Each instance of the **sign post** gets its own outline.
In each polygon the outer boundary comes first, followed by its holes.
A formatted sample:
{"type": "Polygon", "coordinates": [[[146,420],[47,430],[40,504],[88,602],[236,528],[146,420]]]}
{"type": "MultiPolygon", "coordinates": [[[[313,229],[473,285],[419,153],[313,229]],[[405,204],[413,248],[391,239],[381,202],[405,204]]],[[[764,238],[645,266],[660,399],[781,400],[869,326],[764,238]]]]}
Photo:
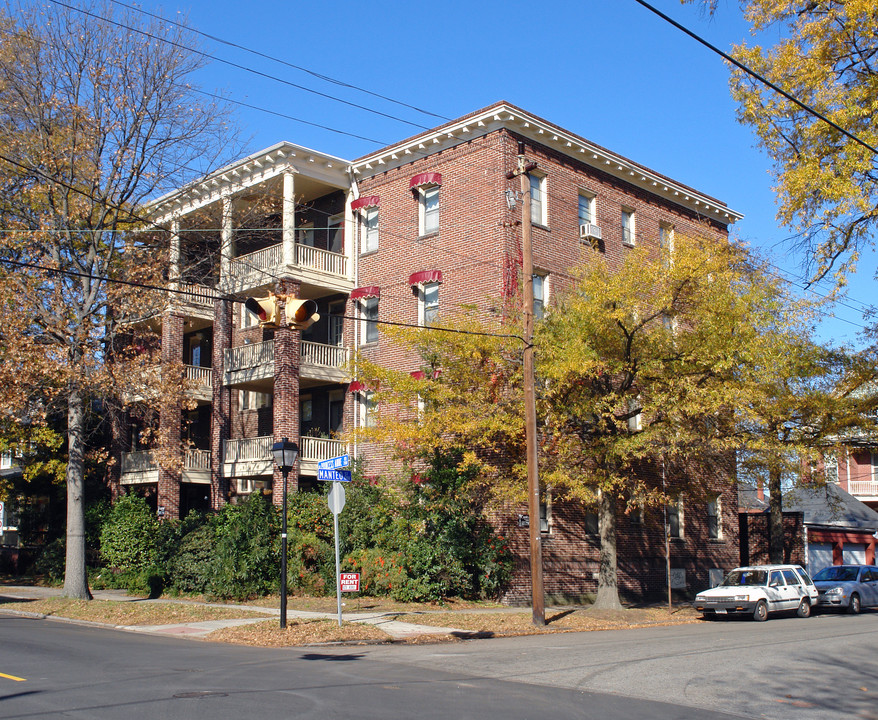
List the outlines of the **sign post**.
{"type": "Polygon", "coordinates": [[[337,595],[338,626],[342,627],[341,579],[339,549],[339,536],[338,515],[345,506],[346,496],[343,482],[351,481],[351,471],[341,469],[350,466],[350,455],[343,455],[318,462],[318,480],[332,481],[332,488],[329,493],[328,498],[329,508],[333,515],[333,519],[335,554],[335,571],[337,595]]]}

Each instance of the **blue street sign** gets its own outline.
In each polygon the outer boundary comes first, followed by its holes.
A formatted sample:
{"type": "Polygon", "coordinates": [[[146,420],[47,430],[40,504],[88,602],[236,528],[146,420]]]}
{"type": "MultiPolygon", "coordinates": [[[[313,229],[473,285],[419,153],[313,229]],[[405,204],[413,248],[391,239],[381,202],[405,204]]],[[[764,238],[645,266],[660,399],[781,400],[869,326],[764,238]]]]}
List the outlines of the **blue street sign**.
{"type": "Polygon", "coordinates": [[[347,482],[351,481],[351,470],[338,470],[318,468],[318,481],[324,481],[347,482]]]}
{"type": "Polygon", "coordinates": [[[321,461],[318,462],[318,470],[337,470],[341,468],[345,468],[350,466],[350,456],[347,454],[338,456],[321,461]]]}

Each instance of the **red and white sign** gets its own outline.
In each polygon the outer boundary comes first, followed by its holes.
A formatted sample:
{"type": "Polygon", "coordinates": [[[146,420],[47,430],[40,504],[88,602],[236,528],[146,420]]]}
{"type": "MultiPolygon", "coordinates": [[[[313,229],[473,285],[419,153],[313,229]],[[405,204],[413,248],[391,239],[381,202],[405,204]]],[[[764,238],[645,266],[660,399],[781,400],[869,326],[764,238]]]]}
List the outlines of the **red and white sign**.
{"type": "Polygon", "coordinates": [[[360,573],[340,573],[340,588],[342,592],[359,592],[360,588],[360,573]]]}

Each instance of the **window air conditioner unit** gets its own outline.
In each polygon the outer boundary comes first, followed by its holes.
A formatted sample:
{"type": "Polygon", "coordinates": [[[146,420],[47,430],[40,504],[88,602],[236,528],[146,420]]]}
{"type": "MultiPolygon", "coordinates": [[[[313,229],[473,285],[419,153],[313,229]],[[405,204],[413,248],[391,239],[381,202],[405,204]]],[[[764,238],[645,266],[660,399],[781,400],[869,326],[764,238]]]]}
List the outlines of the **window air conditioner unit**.
{"type": "Polygon", "coordinates": [[[579,225],[580,231],[580,239],[586,241],[596,242],[601,240],[601,229],[598,225],[589,223],[579,225]]]}

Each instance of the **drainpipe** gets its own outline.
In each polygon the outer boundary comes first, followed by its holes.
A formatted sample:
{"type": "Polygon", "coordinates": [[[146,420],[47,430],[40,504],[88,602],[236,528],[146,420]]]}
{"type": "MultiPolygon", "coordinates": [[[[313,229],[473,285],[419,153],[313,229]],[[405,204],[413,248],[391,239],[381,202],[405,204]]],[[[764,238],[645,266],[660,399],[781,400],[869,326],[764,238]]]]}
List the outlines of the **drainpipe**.
{"type": "MultiPolygon", "coordinates": [[[[350,183],[346,208],[346,222],[350,216],[350,227],[352,231],[349,235],[350,239],[350,250],[352,259],[354,282],[355,287],[359,287],[359,272],[358,261],[359,255],[357,245],[357,226],[354,221],[353,214],[350,208],[352,201],[358,199],[359,195],[358,187],[352,169],[348,168],[350,183]]],[[[359,322],[354,320],[352,353],[355,353],[359,345],[359,322]]],[[[352,421],[351,426],[355,432],[358,419],[357,402],[351,402],[352,421]]],[[[352,445],[352,453],[354,457],[358,457],[358,448],[356,439],[352,445]]],[[[356,376],[356,364],[352,369],[354,378],[356,376]]],[[[356,317],[356,312],[352,309],[352,315],[356,317]]],[[[354,437],[356,438],[356,431],[354,437]]]]}

